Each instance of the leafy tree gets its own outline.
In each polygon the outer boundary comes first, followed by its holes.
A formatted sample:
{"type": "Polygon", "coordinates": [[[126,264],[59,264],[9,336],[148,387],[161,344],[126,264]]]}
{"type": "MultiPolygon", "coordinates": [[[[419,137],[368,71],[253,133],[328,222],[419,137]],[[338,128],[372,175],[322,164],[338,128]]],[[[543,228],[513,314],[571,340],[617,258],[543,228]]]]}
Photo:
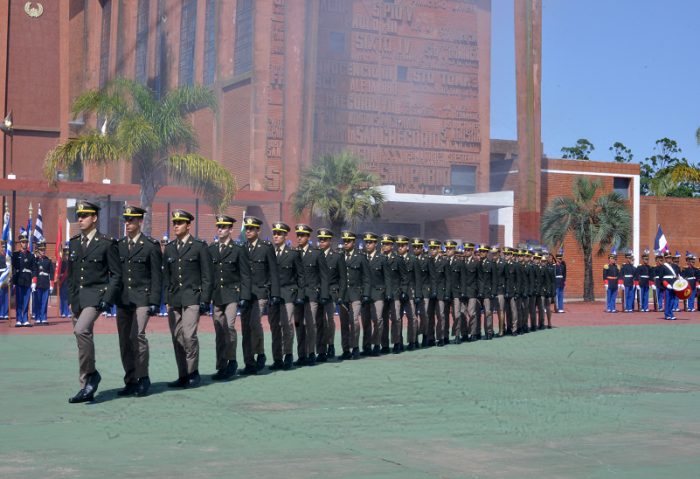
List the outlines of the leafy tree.
{"type": "Polygon", "coordinates": [[[44,163],[44,176],[55,186],[57,170],[74,170],[81,164],[101,165],[120,161],[133,162],[139,174],[141,207],[147,210],[143,226],[144,234],[151,235],[152,204],[157,193],[170,177],[176,184],[190,187],[218,212],[224,211],[234,196],[237,189],[235,178],[221,164],[197,154],[199,145],[196,131],[191,121],[191,113],[205,107],[216,111],[217,104],[214,92],[200,85],[184,85],[167,93],[159,99],[152,90],[143,84],[130,79],[116,78],[101,89],[85,91],[75,99],[72,109],[74,119],[82,112],[104,118],[106,122],[101,131],[89,128],[86,133],[66,141],[49,152],[44,163]]]}
{"type": "Polygon", "coordinates": [[[589,156],[595,149],[594,145],[585,139],[579,139],[574,147],[564,147],[560,150],[563,154],[562,158],[567,159],[590,160],[589,156]]]}
{"type": "Polygon", "coordinates": [[[593,252],[597,245],[597,257],[603,256],[610,248],[626,248],[631,241],[633,232],[632,218],[625,200],[617,193],[602,194],[603,185],[600,179],[592,180],[586,177],[577,177],[574,181],[571,196],[562,196],[552,199],[543,213],[540,226],[542,243],[556,250],[562,246],[566,235],[570,233],[580,247],[584,260],[584,301],[594,301],[593,252]]]}
{"type": "Polygon", "coordinates": [[[640,190],[641,194],[663,197],[693,197],[698,190],[692,187],[690,183],[686,182],[680,182],[674,179],[681,177],[677,174],[674,178],[671,174],[678,165],[682,163],[688,164],[686,158],[678,158],[678,154],[683,151],[678,147],[676,141],[666,138],[656,141],[654,150],[656,154],[644,160],[640,165],[640,190]]]}
{"type": "Polygon", "coordinates": [[[626,148],[621,142],[616,142],[613,146],[609,148],[612,154],[615,161],[621,163],[629,163],[633,160],[633,155],[630,149],[626,148]]]}
{"type": "Polygon", "coordinates": [[[700,127],[698,127],[698,128],[695,135],[696,137],[696,141],[699,146],[700,146],[700,127]]]}
{"type": "Polygon", "coordinates": [[[337,238],[344,224],[350,223],[353,229],[357,226],[358,221],[375,221],[380,219],[385,195],[375,187],[380,185],[379,175],[365,169],[363,159],[352,152],[347,151],[338,155],[323,155],[312,162],[301,174],[297,189],[292,198],[292,213],[298,220],[305,211],[313,218],[317,215],[329,224],[337,238]]]}

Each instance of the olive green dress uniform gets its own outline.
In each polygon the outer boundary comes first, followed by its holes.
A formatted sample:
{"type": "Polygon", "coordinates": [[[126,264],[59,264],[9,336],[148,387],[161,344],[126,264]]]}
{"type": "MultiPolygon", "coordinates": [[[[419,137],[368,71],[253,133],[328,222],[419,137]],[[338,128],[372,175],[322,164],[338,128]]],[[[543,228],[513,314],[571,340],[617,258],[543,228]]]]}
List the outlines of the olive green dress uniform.
{"type": "MultiPolygon", "coordinates": [[[[335,305],[345,297],[346,291],[346,267],[343,254],[336,252],[335,253],[330,246],[324,253],[325,259],[329,274],[328,284],[331,301],[327,304],[318,310],[318,314],[316,322],[317,326],[317,350],[319,354],[334,353],[335,323],[335,305]]],[[[332,239],[333,235],[332,231],[326,228],[322,228],[317,231],[317,238],[328,238],[332,239]]]]}
{"type": "MultiPolygon", "coordinates": [[[[429,303],[431,299],[437,298],[436,292],[435,273],[435,264],[431,257],[428,253],[423,252],[415,257],[417,262],[421,277],[422,284],[421,299],[416,305],[417,315],[419,319],[418,334],[423,335],[422,347],[428,346],[429,314],[429,303]]],[[[425,241],[421,238],[413,238],[410,246],[423,248],[425,241]]]]}
{"type": "MultiPolygon", "coordinates": [[[[540,262],[539,264],[533,264],[533,269],[535,277],[534,306],[531,312],[531,330],[542,329],[544,328],[545,320],[545,301],[548,293],[547,290],[549,282],[549,275],[548,268],[540,262]]],[[[535,257],[542,257],[538,252],[535,257]]]]}
{"type": "MultiPolygon", "coordinates": [[[[401,276],[399,263],[400,259],[397,253],[393,251],[386,256],[386,261],[389,274],[389,284],[390,288],[386,293],[386,299],[382,310],[383,326],[381,340],[382,349],[386,352],[390,345],[390,338],[391,331],[401,309],[400,297],[402,292],[401,287],[401,276]]],[[[381,244],[394,244],[395,238],[391,235],[383,233],[380,237],[381,244]]]]}
{"type": "MultiPolygon", "coordinates": [[[[497,280],[496,263],[492,260],[487,258],[481,261],[481,274],[479,278],[480,286],[480,290],[483,296],[482,303],[484,314],[484,331],[487,340],[493,336],[493,311],[498,287],[497,280]]],[[[480,251],[492,249],[486,245],[481,245],[480,251]]],[[[477,334],[481,333],[479,328],[477,334]]]]}
{"type": "MultiPolygon", "coordinates": [[[[450,334],[445,332],[445,322],[446,310],[449,315],[452,287],[451,278],[451,274],[448,260],[438,254],[435,258],[428,259],[433,263],[434,272],[435,298],[430,299],[428,305],[428,315],[429,319],[428,332],[428,345],[435,345],[436,340],[444,345],[444,338],[450,334]]],[[[429,246],[441,246],[441,242],[436,239],[429,239],[429,246]]]]}
{"type": "MultiPolygon", "coordinates": [[[[494,277],[496,285],[494,293],[495,298],[491,302],[492,308],[497,312],[499,323],[499,336],[502,336],[505,332],[505,270],[506,262],[501,254],[497,260],[493,260],[494,266],[494,277]]],[[[491,253],[500,253],[500,249],[498,245],[491,248],[491,253]]]]}
{"type": "MultiPolygon", "coordinates": [[[[106,303],[110,306],[114,305],[117,299],[122,281],[122,268],[119,260],[118,245],[116,240],[95,230],[87,237],[81,234],[72,237],[69,242],[69,253],[67,287],[67,300],[71,309],[73,325],[79,353],[79,377],[81,389],[85,389],[89,376],[97,375],[95,367],[95,351],[93,337],[93,327],[100,313],[99,304],[106,303]]],[[[94,214],[99,212],[100,208],[90,202],[78,202],[75,214],[94,214]]]]}
{"type": "MultiPolygon", "coordinates": [[[[519,326],[519,313],[520,293],[522,286],[522,272],[516,260],[511,259],[505,262],[504,273],[505,278],[504,297],[505,301],[506,327],[513,335],[517,335],[519,326]]],[[[503,251],[514,251],[508,248],[503,251]]]]}
{"type": "MultiPolygon", "coordinates": [[[[359,354],[360,322],[361,303],[364,298],[368,298],[371,290],[369,263],[365,254],[359,252],[354,248],[350,253],[344,251],[343,255],[346,265],[346,292],[343,303],[339,308],[339,312],[341,331],[341,342],[343,353],[347,358],[351,352],[354,356],[357,349],[357,358],[359,354]]],[[[355,232],[345,231],[341,235],[341,239],[355,239],[355,232]]]]}
{"type": "MultiPolygon", "coordinates": [[[[323,308],[325,304],[330,303],[329,280],[329,272],[324,252],[319,248],[313,248],[310,243],[304,248],[300,248],[300,252],[304,269],[305,279],[305,289],[301,291],[301,296],[304,300],[303,313],[300,317],[299,325],[297,331],[298,353],[299,357],[311,357],[316,354],[317,336],[317,329],[316,318],[318,314],[318,310],[323,308]]],[[[296,233],[305,233],[310,235],[312,231],[308,225],[298,223],[295,227],[296,233]]]]}
{"type": "MultiPolygon", "coordinates": [[[[387,292],[391,290],[390,273],[389,267],[387,263],[387,256],[379,252],[378,247],[372,255],[367,254],[370,271],[370,281],[371,287],[369,296],[372,301],[362,306],[361,315],[363,334],[363,355],[369,355],[373,345],[375,350],[373,355],[378,356],[384,324],[383,321],[383,314],[384,304],[387,292]]],[[[363,235],[363,241],[377,241],[379,236],[374,233],[368,232],[363,235]]]]}
{"type": "MultiPolygon", "coordinates": [[[[465,261],[466,277],[466,293],[467,299],[468,328],[471,335],[471,340],[477,340],[481,335],[481,309],[482,305],[480,300],[483,299],[483,292],[482,290],[483,284],[480,278],[482,274],[482,267],[481,262],[472,255],[469,259],[465,261]]],[[[468,334],[466,329],[463,332],[464,335],[468,334]]]]}
{"type": "MultiPolygon", "coordinates": [[[[537,280],[537,273],[534,262],[532,260],[528,263],[525,264],[528,277],[529,290],[528,309],[529,325],[536,325],[537,322],[536,317],[536,312],[537,298],[536,294],[538,289],[537,280]]],[[[528,326],[528,322],[526,319],[524,327],[525,327],[527,332],[533,329],[528,326]]],[[[531,258],[534,256],[533,253],[528,251],[527,256],[531,258]]]]}
{"type": "MultiPolygon", "coordinates": [[[[201,313],[200,308],[201,303],[210,304],[214,287],[214,272],[212,258],[205,242],[188,234],[183,240],[175,238],[165,247],[163,275],[165,302],[168,306],[168,318],[180,380],[193,376],[198,376],[199,346],[197,331],[201,313]]],[[[173,210],[172,220],[194,220],[193,216],[183,210],[173,210]]]]}
{"type": "MultiPolygon", "coordinates": [[[[451,292],[450,290],[452,315],[453,320],[452,333],[455,337],[460,339],[456,342],[461,342],[462,330],[462,326],[465,321],[465,316],[467,312],[467,302],[466,291],[467,287],[466,278],[466,263],[458,259],[456,255],[451,258],[446,258],[450,275],[449,281],[451,285],[451,292]]],[[[450,330],[449,325],[449,308],[446,307],[444,316],[445,322],[444,338],[437,337],[443,339],[445,343],[449,343],[450,330]]],[[[456,242],[448,239],[445,243],[445,247],[456,247],[456,242]]]]}
{"type": "Polygon", "coordinates": [[[524,332],[528,326],[529,310],[529,300],[531,292],[529,269],[529,263],[526,263],[524,259],[528,252],[522,248],[519,252],[518,257],[523,259],[523,261],[518,261],[519,268],[521,273],[521,289],[518,321],[519,327],[519,332],[524,332]]]}
{"type": "MultiPolygon", "coordinates": [[[[226,369],[231,361],[236,361],[237,353],[237,332],[235,326],[236,317],[239,309],[238,302],[242,300],[251,301],[251,274],[250,261],[247,249],[240,243],[229,238],[227,242],[216,242],[209,246],[209,250],[214,270],[214,289],[212,294],[213,310],[213,320],[215,332],[216,364],[216,369],[220,371],[226,369]]],[[[218,215],[216,225],[232,226],[236,220],[226,215],[218,215]]]]}
{"type": "MultiPolygon", "coordinates": [[[[244,242],[243,247],[247,248],[250,261],[252,278],[251,287],[251,307],[244,310],[241,314],[242,347],[245,366],[252,369],[256,367],[255,355],[264,356],[264,335],[261,320],[262,314],[270,298],[280,298],[279,273],[273,245],[268,241],[258,238],[254,243],[244,242]]],[[[244,221],[246,225],[261,226],[263,221],[252,216],[247,216],[244,221]]]]}
{"type": "MultiPolygon", "coordinates": [[[[122,267],[122,287],[117,300],[117,328],[119,337],[121,358],[125,373],[124,382],[128,385],[137,383],[139,379],[149,377],[149,347],[145,331],[150,317],[149,312],[150,306],[160,306],[162,291],[162,255],[159,241],[140,232],[134,241],[128,235],[120,239],[118,244],[119,256],[122,267]]],[[[142,218],[146,211],[138,207],[125,206],[124,216],[142,218]]]]}
{"type": "MultiPolygon", "coordinates": [[[[418,322],[416,312],[416,300],[422,298],[422,277],[419,264],[415,256],[411,255],[407,253],[399,257],[399,269],[401,276],[401,305],[397,315],[398,320],[392,324],[392,338],[399,337],[399,341],[391,341],[395,343],[402,343],[403,321],[404,313],[407,321],[407,337],[410,350],[412,349],[417,341],[418,329],[418,322]]],[[[408,244],[410,240],[406,237],[399,234],[396,238],[396,244],[408,244]]]]}

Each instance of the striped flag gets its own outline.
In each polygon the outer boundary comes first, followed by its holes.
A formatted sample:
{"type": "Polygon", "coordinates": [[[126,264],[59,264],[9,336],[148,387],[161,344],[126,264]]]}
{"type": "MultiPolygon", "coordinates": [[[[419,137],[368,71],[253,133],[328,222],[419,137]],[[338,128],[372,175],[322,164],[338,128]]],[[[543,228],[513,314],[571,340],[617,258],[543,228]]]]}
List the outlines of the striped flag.
{"type": "Polygon", "coordinates": [[[669,248],[668,243],[665,237],[659,223],[657,235],[655,239],[654,248],[655,251],[664,252],[668,252],[669,248]]]}
{"type": "Polygon", "coordinates": [[[10,213],[5,213],[3,230],[1,238],[5,243],[5,260],[7,267],[0,276],[0,287],[2,288],[7,287],[11,280],[12,274],[12,252],[13,248],[12,243],[12,233],[10,227],[10,213]]]}
{"type": "Polygon", "coordinates": [[[29,243],[29,251],[32,252],[33,250],[33,239],[31,225],[32,225],[32,221],[31,217],[29,217],[26,230],[25,231],[27,235],[27,239],[29,243]]]}
{"type": "Polygon", "coordinates": [[[43,239],[43,226],[41,208],[41,202],[38,205],[38,213],[32,239],[32,243],[37,243],[43,239]]]}

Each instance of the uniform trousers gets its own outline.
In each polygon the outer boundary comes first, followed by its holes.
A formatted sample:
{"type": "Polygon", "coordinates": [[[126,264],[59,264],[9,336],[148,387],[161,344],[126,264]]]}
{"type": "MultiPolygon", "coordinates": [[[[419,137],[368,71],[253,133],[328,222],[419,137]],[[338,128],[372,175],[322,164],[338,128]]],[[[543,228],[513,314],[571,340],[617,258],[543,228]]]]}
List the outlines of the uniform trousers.
{"type": "Polygon", "coordinates": [[[73,326],[78,348],[79,370],[79,378],[81,389],[85,389],[87,376],[95,372],[95,351],[93,337],[93,330],[94,324],[100,313],[96,307],[87,307],[79,311],[75,311],[72,317],[73,326]]]}
{"type": "Polygon", "coordinates": [[[481,316],[482,302],[476,298],[470,298],[468,301],[468,305],[467,312],[469,319],[469,333],[473,336],[477,336],[481,334],[481,316]]]}
{"type": "Polygon", "coordinates": [[[295,305],[291,302],[284,302],[277,305],[268,307],[268,320],[271,332],[272,340],[272,352],[274,361],[282,361],[285,354],[293,354],[295,313],[299,314],[295,309],[295,305]]]}
{"type": "Polygon", "coordinates": [[[297,351],[298,357],[308,357],[312,354],[316,354],[317,337],[318,333],[316,320],[319,310],[324,308],[317,302],[305,302],[304,306],[298,306],[295,315],[295,323],[297,338],[297,351]]]}
{"type": "Polygon", "coordinates": [[[427,336],[429,327],[428,323],[429,313],[429,298],[423,298],[415,307],[417,317],[419,322],[418,327],[417,334],[423,335],[423,337],[427,339],[427,336]]]}
{"type": "Polygon", "coordinates": [[[529,298],[530,299],[529,304],[530,326],[531,329],[537,328],[538,324],[541,326],[544,326],[544,320],[545,316],[544,303],[545,298],[541,296],[534,295],[529,298]],[[539,322],[537,321],[539,316],[539,322]]]}
{"type": "Polygon", "coordinates": [[[606,291],[607,309],[606,309],[608,312],[613,311],[616,309],[616,304],[615,306],[616,301],[617,291],[617,286],[613,288],[606,287],[606,291]]]}
{"type": "MultiPolygon", "coordinates": [[[[383,326],[381,336],[381,347],[390,347],[390,332],[393,331],[393,326],[397,319],[397,315],[400,310],[400,301],[396,300],[384,301],[384,305],[382,310],[383,326]]],[[[398,341],[393,341],[395,338],[391,337],[392,341],[395,343],[403,340],[399,337],[398,341]]]]}
{"type": "Polygon", "coordinates": [[[71,316],[70,309],[67,300],[67,283],[60,286],[60,304],[59,308],[61,317],[67,317],[71,316]]]}
{"type": "Polygon", "coordinates": [[[165,303],[165,285],[163,282],[162,290],[161,294],[162,294],[161,298],[160,309],[159,314],[164,316],[168,313],[167,309],[167,305],[165,303]]]}
{"type": "Polygon", "coordinates": [[[528,323],[529,313],[529,297],[525,297],[521,296],[519,300],[519,305],[518,324],[519,328],[523,328],[527,327],[528,323]]]}
{"type": "MultiPolygon", "coordinates": [[[[9,310],[8,291],[7,287],[0,288],[0,318],[9,318],[9,310]]],[[[63,303],[60,305],[63,306],[63,303]]],[[[67,302],[66,305],[67,307],[67,302]]]]}
{"type": "Polygon", "coordinates": [[[674,317],[672,307],[673,309],[673,296],[675,296],[675,292],[671,289],[664,289],[665,308],[664,311],[666,319],[674,317]]]}
{"type": "Polygon", "coordinates": [[[686,300],[686,304],[688,311],[691,311],[695,309],[695,304],[696,288],[693,286],[691,286],[691,293],[688,299],[686,300]]]}
{"type": "Polygon", "coordinates": [[[625,286],[625,311],[634,311],[634,304],[636,288],[633,284],[632,286],[625,286]]]}
{"type": "Polygon", "coordinates": [[[117,308],[116,318],[120,349],[121,360],[125,373],[124,380],[125,384],[133,383],[137,383],[139,379],[149,376],[149,345],[145,333],[147,324],[149,320],[148,312],[149,306],[144,306],[133,308],[117,308]]]}
{"type": "Polygon", "coordinates": [[[361,307],[361,317],[363,333],[362,342],[363,350],[368,350],[373,346],[380,346],[383,329],[383,311],[385,300],[377,300],[369,303],[361,307]]]}
{"type": "Polygon", "coordinates": [[[331,302],[324,306],[317,309],[316,325],[317,325],[316,347],[319,354],[328,352],[328,346],[334,344],[335,332],[335,323],[334,319],[335,313],[335,303],[331,302]]]}
{"type": "Polygon", "coordinates": [[[199,346],[197,332],[200,316],[199,305],[191,305],[182,307],[169,307],[168,317],[179,377],[182,378],[186,377],[198,370],[199,352],[199,346]]]}
{"type": "Polygon", "coordinates": [[[214,305],[213,310],[213,320],[215,332],[216,366],[217,370],[225,369],[228,365],[228,362],[236,360],[237,350],[237,332],[235,326],[235,322],[238,311],[238,305],[235,301],[228,304],[214,305]]]}
{"type": "Polygon", "coordinates": [[[498,298],[491,299],[487,297],[483,299],[484,321],[484,330],[485,334],[493,334],[493,310],[498,307],[498,298]]]}
{"type": "Polygon", "coordinates": [[[28,308],[30,297],[31,291],[30,287],[20,286],[15,286],[16,306],[16,318],[17,322],[25,323],[28,322],[28,308]]]}
{"type": "Polygon", "coordinates": [[[351,302],[345,302],[339,306],[339,312],[341,335],[341,345],[344,352],[349,352],[355,348],[359,348],[360,328],[360,322],[359,318],[361,309],[361,301],[353,301],[351,302]]]}
{"type": "Polygon", "coordinates": [[[649,286],[640,286],[639,288],[640,294],[640,298],[641,310],[644,311],[648,311],[649,307],[649,286]]]}
{"type": "Polygon", "coordinates": [[[432,341],[443,339],[445,335],[445,307],[447,307],[449,313],[449,304],[440,299],[433,299],[428,301],[428,340],[432,341]]]}
{"type": "Polygon", "coordinates": [[[562,312],[563,312],[563,299],[564,291],[565,287],[557,287],[556,290],[557,310],[557,311],[562,312]]]}
{"type": "Polygon", "coordinates": [[[49,289],[45,289],[37,288],[33,295],[33,313],[35,322],[47,322],[47,314],[49,295],[49,289]]]}
{"type": "MultiPolygon", "coordinates": [[[[400,315],[401,321],[397,321],[398,325],[397,326],[400,338],[402,335],[404,313],[407,320],[407,339],[409,344],[417,341],[418,329],[418,320],[416,314],[414,299],[410,299],[402,302],[401,303],[400,315]]],[[[394,325],[392,325],[392,338],[394,335],[394,325]]],[[[402,342],[401,340],[393,342],[402,342]]]]}
{"type": "Polygon", "coordinates": [[[242,346],[244,362],[246,366],[254,367],[256,363],[255,356],[264,354],[264,335],[261,320],[262,313],[266,306],[268,300],[262,299],[252,300],[250,307],[241,312],[241,320],[242,346]]]}
{"type": "MultiPolygon", "coordinates": [[[[452,308],[452,314],[453,320],[452,333],[455,338],[460,337],[468,331],[464,328],[463,330],[468,308],[468,302],[460,299],[461,298],[453,298],[451,306],[452,308]]],[[[446,330],[446,339],[449,339],[449,335],[446,330]]]]}
{"type": "Polygon", "coordinates": [[[506,318],[506,329],[512,332],[517,332],[519,325],[518,319],[520,306],[520,299],[516,299],[512,296],[506,300],[504,297],[505,307],[504,307],[506,318]]]}

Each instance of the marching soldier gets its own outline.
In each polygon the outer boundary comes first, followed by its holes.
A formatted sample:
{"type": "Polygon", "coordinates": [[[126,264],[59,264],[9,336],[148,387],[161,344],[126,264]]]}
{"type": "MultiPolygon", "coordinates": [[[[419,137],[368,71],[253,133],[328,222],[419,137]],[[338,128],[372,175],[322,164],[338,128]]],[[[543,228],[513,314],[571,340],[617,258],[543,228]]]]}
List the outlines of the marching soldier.
{"type": "Polygon", "coordinates": [[[609,263],[604,266],[603,278],[606,289],[606,312],[611,313],[617,313],[615,304],[618,288],[618,283],[619,269],[616,263],[617,257],[615,249],[612,249],[609,255],[609,263]]]}
{"type": "Polygon", "coordinates": [[[165,284],[165,301],[168,306],[168,318],[179,376],[177,380],[168,383],[168,387],[181,387],[194,388],[198,386],[201,379],[198,371],[199,347],[197,332],[200,316],[208,312],[213,290],[214,278],[212,259],[207,246],[202,240],[193,237],[190,233],[191,222],[196,218],[185,210],[178,209],[173,211],[171,220],[176,238],[166,246],[164,256],[163,280],[165,284]]]}
{"type": "Polygon", "coordinates": [[[533,259],[531,272],[534,272],[535,281],[534,300],[531,312],[531,324],[530,331],[544,330],[545,318],[545,303],[547,295],[548,275],[546,267],[541,264],[542,254],[536,251],[533,255],[533,259]]]}
{"type": "MultiPolygon", "coordinates": [[[[481,318],[482,300],[484,299],[482,278],[482,266],[480,261],[476,258],[474,253],[475,245],[466,242],[465,247],[465,254],[466,258],[464,262],[466,286],[465,293],[467,300],[468,327],[470,335],[469,341],[474,342],[481,339],[481,318]]],[[[467,329],[463,333],[462,341],[467,339],[467,329]]],[[[486,245],[481,245],[480,250],[486,245]]]]}
{"type": "MultiPolygon", "coordinates": [[[[300,251],[296,248],[289,247],[286,243],[287,235],[291,229],[288,225],[282,222],[275,222],[272,229],[274,250],[279,274],[279,281],[281,301],[270,305],[268,316],[272,339],[273,363],[269,368],[273,370],[282,369],[287,370],[291,369],[293,362],[294,329],[295,317],[303,314],[304,300],[302,293],[305,287],[305,275],[300,251]]],[[[298,366],[303,366],[307,364],[306,350],[298,347],[299,358],[294,364],[298,366]]]]}
{"type": "Polygon", "coordinates": [[[529,276],[530,286],[530,294],[528,304],[529,328],[525,332],[537,332],[537,314],[538,298],[541,297],[538,280],[539,266],[534,263],[534,251],[531,246],[527,251],[527,254],[525,260],[527,268],[526,271],[529,276]]]}
{"type": "Polygon", "coordinates": [[[271,307],[281,303],[280,292],[279,271],[275,254],[274,248],[269,241],[261,240],[258,236],[263,221],[253,216],[247,216],[244,221],[245,234],[247,241],[243,244],[248,250],[248,254],[251,264],[252,281],[251,292],[251,306],[241,312],[242,347],[245,367],[239,374],[244,375],[254,375],[265,367],[266,357],[264,351],[264,337],[261,319],[262,313],[269,301],[271,307]]]}
{"type": "Polygon", "coordinates": [[[625,262],[620,269],[619,276],[620,283],[624,289],[624,312],[629,313],[634,312],[634,294],[637,282],[635,278],[637,274],[636,269],[632,263],[634,259],[633,256],[633,252],[630,248],[625,254],[625,262]]]}
{"type": "Polygon", "coordinates": [[[341,360],[351,359],[355,360],[360,359],[359,345],[360,329],[359,317],[362,305],[371,303],[370,292],[370,271],[367,257],[355,250],[356,234],[348,229],[341,232],[342,243],[344,251],[344,258],[346,265],[346,295],[342,303],[339,307],[339,313],[341,329],[341,340],[343,353],[340,357],[341,360]]]}
{"type": "Polygon", "coordinates": [[[429,239],[429,249],[431,257],[429,261],[433,262],[433,281],[435,298],[431,296],[428,305],[428,318],[429,322],[428,331],[428,346],[437,346],[442,347],[445,343],[444,336],[449,336],[449,332],[445,333],[445,310],[449,314],[452,287],[451,280],[451,273],[448,261],[441,256],[441,244],[440,240],[434,239],[429,239]],[[436,318],[437,320],[437,330],[436,327],[436,318]]]}
{"type": "Polygon", "coordinates": [[[141,398],[146,395],[150,386],[149,371],[149,350],[146,329],[149,318],[158,314],[162,291],[162,256],[158,240],[142,234],[141,228],[146,210],[132,205],[125,205],[123,215],[127,235],[119,240],[118,248],[122,271],[122,286],[116,302],[117,307],[116,314],[122,364],[125,372],[124,381],[126,386],[118,392],[119,396],[134,395],[141,398]]]}
{"type": "Polygon", "coordinates": [[[333,232],[325,227],[316,231],[319,246],[324,255],[329,274],[328,285],[331,302],[318,309],[316,322],[317,326],[317,347],[318,355],[317,362],[327,362],[327,359],[335,357],[334,339],[335,335],[335,304],[339,308],[343,303],[346,292],[346,267],[343,254],[332,251],[331,245],[333,236],[333,232]]]}
{"type": "Polygon", "coordinates": [[[545,268],[548,275],[547,291],[545,297],[545,308],[547,320],[546,329],[552,329],[551,322],[552,314],[556,307],[556,280],[554,268],[555,262],[554,254],[548,252],[547,248],[543,248],[544,254],[543,261],[546,261],[545,268]]]}
{"type": "Polygon", "coordinates": [[[493,293],[495,297],[491,302],[492,309],[496,309],[499,322],[499,330],[498,337],[502,337],[505,333],[506,329],[505,324],[505,272],[506,262],[501,256],[501,251],[499,245],[494,245],[491,250],[492,256],[492,261],[494,264],[494,268],[493,272],[495,284],[495,288],[493,293]]]}
{"type": "Polygon", "coordinates": [[[649,250],[647,248],[642,255],[642,263],[637,267],[636,274],[637,285],[640,295],[640,308],[641,312],[648,312],[649,300],[649,292],[650,286],[653,282],[653,273],[654,269],[649,264],[649,250]]]}
{"type": "Polygon", "coordinates": [[[371,301],[362,306],[361,316],[363,332],[363,350],[360,356],[379,356],[381,340],[383,329],[383,310],[387,292],[391,291],[390,272],[387,262],[387,257],[376,250],[378,237],[375,233],[367,232],[363,235],[370,272],[370,295],[371,301]]]}
{"type": "MultiPolygon", "coordinates": [[[[680,273],[680,254],[677,250],[672,257],[672,263],[680,273]]],[[[675,313],[680,311],[679,304],[679,298],[674,294],[672,297],[672,309],[675,313]]]]}
{"type": "Polygon", "coordinates": [[[71,316],[70,310],[67,298],[67,273],[69,253],[69,243],[67,240],[62,249],[61,269],[58,280],[59,284],[59,294],[60,298],[59,307],[59,313],[62,318],[71,316]]]}
{"type": "Polygon", "coordinates": [[[116,301],[121,283],[121,265],[119,261],[118,245],[116,240],[100,233],[96,228],[100,208],[95,204],[85,201],[79,201],[76,206],[77,220],[81,233],[72,237],[69,244],[68,279],[68,296],[79,353],[79,365],[81,389],[75,396],[69,399],[69,403],[79,403],[92,401],[102,377],[95,367],[95,352],[93,338],[93,326],[100,313],[108,311],[116,301]]]}
{"type": "MultiPolygon", "coordinates": [[[[409,243],[409,238],[399,234],[396,238],[396,242],[398,246],[399,262],[399,270],[401,274],[401,305],[397,313],[398,320],[392,326],[392,336],[394,336],[394,328],[398,328],[398,334],[401,339],[398,347],[399,353],[403,346],[402,335],[403,315],[406,314],[407,322],[408,350],[410,351],[415,349],[417,345],[418,327],[418,321],[416,315],[416,306],[422,299],[422,277],[419,264],[416,257],[408,255],[409,243]]],[[[397,346],[395,342],[394,351],[397,352],[397,346]]]]}
{"type": "Polygon", "coordinates": [[[31,327],[28,318],[28,307],[31,293],[32,275],[35,260],[35,256],[28,250],[28,234],[24,231],[20,233],[18,240],[20,245],[20,250],[12,252],[12,265],[13,269],[12,276],[12,283],[15,287],[16,305],[16,327],[31,327]]]}
{"type": "Polygon", "coordinates": [[[566,267],[563,261],[563,249],[560,249],[555,258],[554,271],[556,283],[556,304],[558,313],[564,313],[563,306],[563,296],[566,285],[566,267]]]}
{"type": "Polygon", "coordinates": [[[691,255],[690,251],[686,251],[686,258],[685,258],[687,266],[682,270],[682,275],[688,282],[691,289],[690,295],[686,301],[686,307],[687,311],[691,312],[695,311],[694,304],[695,306],[695,301],[697,281],[697,270],[694,266],[695,262],[695,255],[691,255]]]}
{"type": "Polygon", "coordinates": [[[498,287],[497,278],[496,265],[494,261],[488,259],[488,254],[491,249],[489,245],[481,244],[478,251],[480,256],[481,272],[479,279],[481,294],[484,296],[481,302],[483,306],[484,316],[484,329],[485,339],[489,340],[493,339],[493,311],[498,287]]]}
{"type": "Polygon", "coordinates": [[[50,258],[45,255],[46,247],[45,239],[41,238],[37,245],[37,252],[33,267],[32,282],[31,290],[34,297],[34,316],[35,324],[48,324],[47,317],[47,312],[49,296],[54,291],[54,265],[50,258]]]}
{"type": "Polygon", "coordinates": [[[529,272],[529,263],[526,249],[520,249],[518,256],[519,265],[521,276],[521,281],[520,308],[518,320],[520,334],[529,333],[529,302],[532,291],[529,272]]]}
{"type": "MultiPolygon", "coordinates": [[[[450,276],[448,281],[451,286],[450,292],[453,321],[453,326],[452,330],[455,337],[455,344],[462,344],[462,334],[466,334],[466,327],[462,332],[462,327],[465,322],[465,316],[467,313],[468,300],[467,291],[467,274],[465,262],[459,261],[456,257],[456,249],[457,243],[453,240],[446,240],[444,243],[447,259],[447,266],[450,276]]],[[[445,307],[445,318],[444,344],[449,344],[449,308],[445,307]]],[[[474,245],[468,242],[465,246],[471,257],[474,245]]]]}
{"type": "Polygon", "coordinates": [[[209,250],[214,270],[214,288],[212,296],[216,352],[216,366],[217,372],[212,376],[213,380],[229,379],[235,376],[238,366],[237,359],[237,334],[235,323],[238,311],[250,308],[251,290],[251,268],[247,249],[231,237],[232,228],[236,220],[230,216],[221,214],[216,216],[216,222],[218,237],[218,241],[209,246],[209,250]]]}
{"type": "Polygon", "coordinates": [[[517,337],[519,330],[519,317],[520,293],[522,286],[521,270],[517,262],[513,258],[513,254],[518,251],[506,246],[504,250],[505,261],[504,274],[505,279],[504,294],[505,307],[507,327],[507,332],[517,337]]]}
{"type": "Polygon", "coordinates": [[[305,289],[300,291],[300,295],[304,299],[303,316],[299,314],[301,327],[297,329],[298,351],[299,357],[306,356],[308,365],[314,365],[316,361],[317,327],[316,320],[319,309],[323,309],[327,304],[331,303],[329,288],[329,273],[325,255],[320,248],[312,248],[309,242],[312,228],[305,224],[297,224],[295,227],[299,249],[304,268],[305,282],[305,289]]]}
{"type": "Polygon", "coordinates": [[[397,254],[393,252],[395,239],[392,235],[386,234],[382,234],[380,239],[381,243],[381,253],[386,256],[386,261],[388,269],[390,290],[386,292],[384,305],[382,313],[383,319],[383,326],[381,340],[381,354],[387,354],[391,351],[390,346],[390,332],[394,329],[394,324],[398,319],[401,307],[400,297],[402,292],[401,276],[399,264],[400,259],[397,254]]]}
{"type": "Polygon", "coordinates": [[[675,295],[673,288],[673,284],[680,275],[680,269],[672,260],[673,256],[667,251],[664,256],[665,264],[661,266],[659,274],[665,297],[664,301],[665,307],[664,311],[666,320],[677,320],[673,313],[673,303],[672,299],[675,295]]]}
{"type": "MultiPolygon", "coordinates": [[[[420,318],[418,333],[422,335],[421,347],[428,347],[428,317],[429,301],[432,299],[437,299],[435,279],[435,262],[431,260],[429,255],[425,254],[424,245],[424,240],[421,238],[413,238],[411,241],[413,252],[418,264],[422,283],[422,299],[416,304],[417,314],[420,318]]],[[[417,338],[416,345],[418,345],[417,338]]]]}

